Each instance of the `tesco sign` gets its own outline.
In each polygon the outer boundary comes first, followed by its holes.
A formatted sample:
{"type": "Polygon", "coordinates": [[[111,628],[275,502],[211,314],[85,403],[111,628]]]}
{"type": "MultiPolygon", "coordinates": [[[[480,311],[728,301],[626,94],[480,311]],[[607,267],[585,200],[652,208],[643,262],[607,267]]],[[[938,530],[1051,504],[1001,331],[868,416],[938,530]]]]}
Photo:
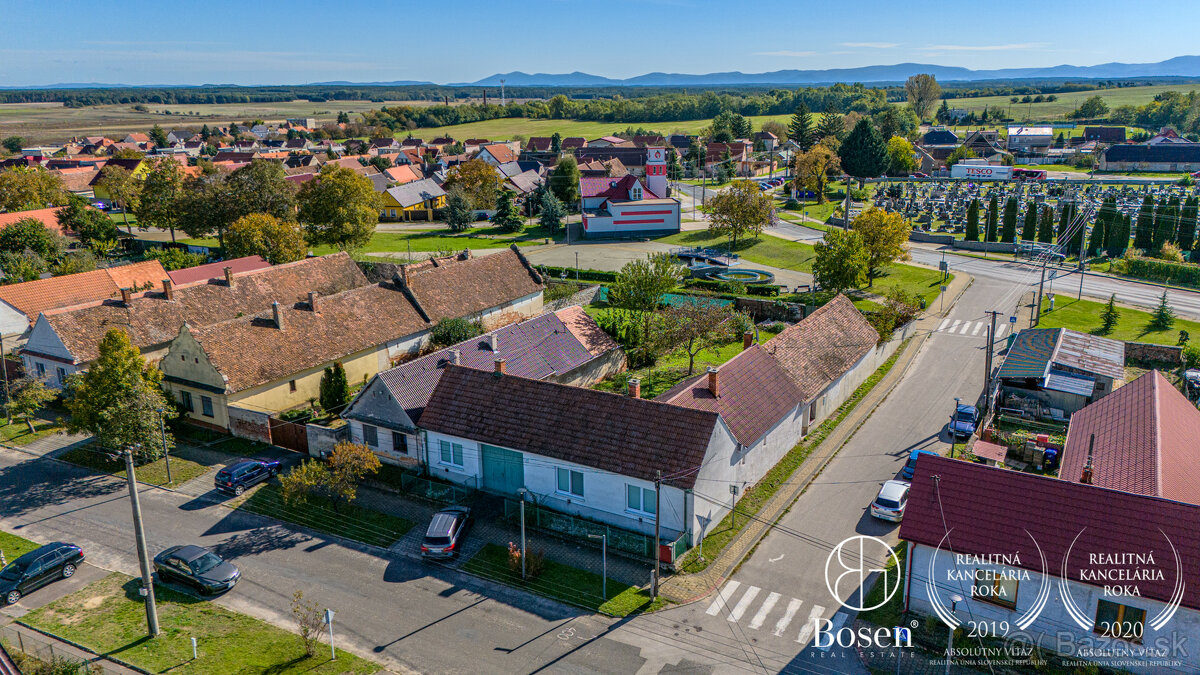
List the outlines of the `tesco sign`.
{"type": "Polygon", "coordinates": [[[1003,166],[955,164],[951,169],[951,177],[980,180],[1007,180],[1012,178],[1012,167],[1003,166]]]}

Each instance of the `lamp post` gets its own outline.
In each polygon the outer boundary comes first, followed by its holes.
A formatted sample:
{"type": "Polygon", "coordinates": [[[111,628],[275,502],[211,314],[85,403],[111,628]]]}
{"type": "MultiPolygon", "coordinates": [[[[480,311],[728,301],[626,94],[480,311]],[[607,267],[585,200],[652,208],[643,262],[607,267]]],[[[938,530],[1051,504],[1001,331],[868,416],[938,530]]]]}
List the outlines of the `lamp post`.
{"type": "Polygon", "coordinates": [[[950,454],[950,458],[954,457],[956,435],[956,431],[954,425],[961,399],[957,396],[955,399],[955,407],[950,418],[950,425],[949,430],[951,443],[950,454]]]}
{"type": "MultiPolygon", "coordinates": [[[[950,675],[951,661],[951,652],[953,645],[954,628],[948,626],[948,635],[946,657],[946,666],[945,671],[946,675],[950,675]]],[[[957,603],[963,601],[963,597],[957,594],[953,594],[949,596],[952,604],[950,612],[953,616],[957,603]]]]}
{"type": "Polygon", "coordinates": [[[605,601],[607,600],[607,593],[606,589],[607,577],[606,566],[607,534],[588,534],[588,538],[599,538],[602,543],[602,596],[605,601]]]}
{"type": "Polygon", "coordinates": [[[173,484],[170,465],[169,455],[165,433],[164,414],[164,409],[160,407],[157,410],[159,416],[160,426],[160,431],[164,456],[168,485],[173,484]]]}
{"type": "Polygon", "coordinates": [[[520,498],[520,525],[521,547],[521,570],[522,580],[526,580],[526,547],[525,524],[525,497],[527,490],[523,487],[518,490],[520,498]]]}

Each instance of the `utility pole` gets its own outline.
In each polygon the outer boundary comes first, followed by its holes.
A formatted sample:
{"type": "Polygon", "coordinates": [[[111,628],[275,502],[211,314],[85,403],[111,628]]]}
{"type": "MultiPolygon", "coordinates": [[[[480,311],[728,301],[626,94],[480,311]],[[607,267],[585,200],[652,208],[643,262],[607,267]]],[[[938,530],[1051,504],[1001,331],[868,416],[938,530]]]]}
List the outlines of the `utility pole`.
{"type": "Polygon", "coordinates": [[[145,606],[148,628],[148,636],[152,638],[159,634],[159,625],[156,607],[154,587],[150,563],[147,552],[133,459],[132,451],[127,447],[124,452],[127,474],[127,479],[131,502],[136,545],[139,560],[143,586],[142,593],[145,598],[145,606]]]}
{"type": "Polygon", "coordinates": [[[996,330],[996,321],[997,317],[1000,313],[996,311],[985,312],[990,315],[991,319],[988,335],[988,343],[985,361],[984,399],[985,409],[987,408],[990,390],[990,386],[994,348],[994,342],[996,330]]]}
{"type": "Polygon", "coordinates": [[[1083,255],[1081,254],[1079,267],[1080,283],[1077,299],[1081,300],[1085,274],[1086,264],[1083,255]]]}
{"type": "Polygon", "coordinates": [[[168,485],[173,484],[167,442],[165,432],[164,415],[164,411],[162,408],[158,408],[158,412],[160,423],[160,431],[163,448],[166,471],[168,482],[167,480],[168,485]]]}
{"type": "Polygon", "coordinates": [[[520,522],[521,544],[521,570],[522,580],[526,580],[526,547],[525,524],[525,488],[519,489],[520,501],[520,522]]]}
{"type": "Polygon", "coordinates": [[[655,490],[655,539],[654,556],[655,560],[654,567],[652,589],[652,599],[658,598],[659,581],[661,570],[660,540],[661,486],[661,470],[656,471],[655,490]]]}
{"type": "MultiPolygon", "coordinates": [[[[4,353],[3,335],[0,333],[0,369],[3,373],[4,393],[4,403],[6,419],[6,424],[11,424],[12,421],[10,409],[10,400],[9,381],[7,375],[7,364],[6,357],[4,353]]],[[[59,382],[61,386],[66,383],[59,382]]]]}
{"type": "Polygon", "coordinates": [[[1036,302],[1036,310],[1031,317],[1030,324],[1031,328],[1040,323],[1040,317],[1042,306],[1043,287],[1044,287],[1048,257],[1044,256],[1036,302]]]}

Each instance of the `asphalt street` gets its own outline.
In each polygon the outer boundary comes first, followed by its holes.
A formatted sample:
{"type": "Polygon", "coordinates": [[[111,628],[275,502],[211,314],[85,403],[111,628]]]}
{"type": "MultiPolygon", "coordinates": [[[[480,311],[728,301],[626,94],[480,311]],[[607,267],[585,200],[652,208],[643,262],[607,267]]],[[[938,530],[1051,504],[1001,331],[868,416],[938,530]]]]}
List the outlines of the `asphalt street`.
{"type": "MultiPolygon", "coordinates": [[[[727,654],[741,654],[740,664],[752,672],[859,673],[862,668],[852,654],[817,648],[813,642],[812,618],[829,619],[836,628],[850,623],[854,613],[840,609],[839,601],[851,599],[856,593],[854,585],[839,587],[836,599],[827,586],[826,565],[832,550],[842,541],[857,534],[877,537],[894,545],[899,526],[872,518],[867,509],[884,481],[896,477],[912,449],[919,448],[946,454],[949,448],[945,427],[956,396],[974,404],[982,389],[986,338],[984,311],[992,309],[1009,314],[1020,297],[1015,285],[996,282],[971,286],[929,339],[898,385],[728,581],[705,601],[663,612],[656,616],[683,626],[690,634],[730,642],[727,654]]],[[[866,555],[868,567],[878,568],[884,563],[882,548],[877,556],[866,555]]]]}

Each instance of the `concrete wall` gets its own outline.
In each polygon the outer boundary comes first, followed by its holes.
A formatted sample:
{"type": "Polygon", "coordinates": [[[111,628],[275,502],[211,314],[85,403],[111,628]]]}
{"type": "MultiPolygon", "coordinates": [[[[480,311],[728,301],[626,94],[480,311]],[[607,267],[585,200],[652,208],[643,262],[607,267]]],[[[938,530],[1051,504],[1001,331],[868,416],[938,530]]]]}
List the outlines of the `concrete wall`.
{"type": "Polygon", "coordinates": [[[801,320],[806,314],[804,307],[796,303],[779,302],[777,299],[739,297],[734,301],[734,305],[737,310],[747,312],[757,321],[771,320],[784,321],[795,323],[801,320]]]}
{"type": "Polygon", "coordinates": [[[501,305],[486,310],[477,315],[486,332],[542,313],[543,313],[543,293],[540,289],[535,292],[501,305]]]}
{"type": "MultiPolygon", "coordinates": [[[[1011,253],[1015,251],[1016,244],[1011,242],[994,242],[972,241],[956,240],[953,244],[953,248],[975,251],[1000,252],[1011,253]]],[[[981,235],[982,233],[982,224],[981,226],[981,235]]]]}
{"type": "Polygon", "coordinates": [[[315,456],[331,453],[335,445],[350,438],[350,428],[346,425],[335,428],[309,423],[305,425],[309,454],[315,456]]]}
{"type": "Polygon", "coordinates": [[[1184,648],[1161,657],[1139,656],[1122,658],[1117,670],[1141,674],[1168,672],[1200,672],[1200,653],[1193,647],[1200,639],[1200,612],[1184,607],[1158,632],[1148,623],[1166,605],[1160,601],[1139,597],[1105,597],[1102,588],[1068,580],[1069,595],[1088,620],[1095,620],[1099,600],[1103,599],[1147,610],[1142,645],[1130,645],[1124,641],[1107,639],[1094,632],[1081,628],[1068,613],[1059,595],[1058,578],[1031,571],[1018,583],[1015,609],[1010,609],[972,596],[972,582],[958,582],[950,573],[972,578],[976,569],[1011,571],[1016,568],[966,564],[955,565],[955,555],[923,545],[910,544],[909,565],[911,581],[904,584],[908,609],[930,615],[934,614],[927,580],[932,559],[933,575],[942,604],[952,592],[966,598],[955,609],[960,620],[987,621],[1007,621],[1012,626],[1029,611],[1043,583],[1053,583],[1050,600],[1035,620],[1024,632],[1045,649],[1056,650],[1060,644],[1068,646],[1060,651],[1066,655],[1105,663],[1102,659],[1078,651],[1071,653],[1066,649],[1090,647],[1100,651],[1126,645],[1132,649],[1157,647],[1160,643],[1168,648],[1179,639],[1184,648]],[[1171,669],[1152,664],[1155,658],[1183,661],[1171,669]]]}
{"type": "Polygon", "coordinates": [[[546,378],[546,380],[579,387],[588,387],[614,374],[624,371],[627,363],[625,353],[619,347],[611,350],[572,370],[546,378]]]}
{"type": "Polygon", "coordinates": [[[944,245],[949,245],[953,246],[956,240],[954,236],[949,234],[939,234],[929,233],[918,230],[914,230],[909,233],[908,240],[920,243],[934,243],[944,245]]]}
{"type": "MultiPolygon", "coordinates": [[[[591,285],[567,297],[544,303],[543,307],[545,312],[555,312],[575,305],[586,306],[591,304],[599,293],[601,288],[601,285],[591,285]]],[[[553,282],[548,280],[548,284],[553,282]]]]}

